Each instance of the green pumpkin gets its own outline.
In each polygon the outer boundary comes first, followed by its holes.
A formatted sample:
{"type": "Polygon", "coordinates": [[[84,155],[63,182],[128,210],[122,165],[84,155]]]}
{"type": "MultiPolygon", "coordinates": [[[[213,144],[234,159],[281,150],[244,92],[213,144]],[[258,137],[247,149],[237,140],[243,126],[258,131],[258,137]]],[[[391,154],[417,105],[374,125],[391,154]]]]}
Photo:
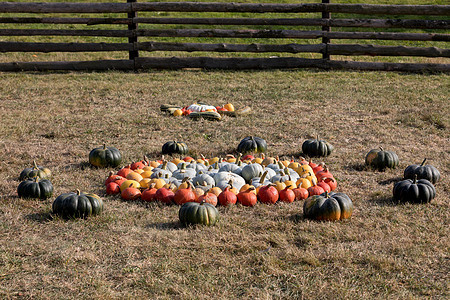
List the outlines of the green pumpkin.
{"type": "Polygon", "coordinates": [[[396,153],[391,151],[386,151],[381,147],[378,149],[373,149],[369,151],[365,158],[365,164],[379,170],[383,170],[387,168],[396,168],[399,164],[399,159],[396,153]]]}
{"type": "Polygon", "coordinates": [[[342,193],[327,192],[320,195],[315,195],[310,197],[305,200],[304,204],[303,211],[305,218],[317,220],[335,221],[350,218],[352,214],[353,210],[353,204],[350,198],[346,194],[342,193]]]}
{"type": "Polygon", "coordinates": [[[122,161],[122,157],[120,152],[117,148],[113,147],[108,147],[104,146],[96,148],[90,151],[89,156],[89,162],[93,165],[99,167],[115,167],[119,166],[122,161]]]}
{"type": "Polygon", "coordinates": [[[436,192],[435,188],[431,182],[425,179],[418,180],[416,175],[413,180],[409,179],[403,180],[398,182],[394,184],[393,193],[393,199],[401,202],[422,203],[427,203],[436,197],[436,192]]]}
{"type": "Polygon", "coordinates": [[[267,150],[267,144],[265,140],[261,138],[252,136],[248,136],[241,140],[236,150],[240,153],[245,153],[243,154],[250,153],[265,153],[267,150]]]}
{"type": "Polygon", "coordinates": [[[53,193],[53,187],[50,181],[46,179],[41,180],[38,176],[33,178],[29,178],[25,180],[20,183],[17,189],[18,196],[24,198],[29,198],[46,199],[51,197],[53,193]]]}
{"type": "Polygon", "coordinates": [[[417,179],[425,179],[429,181],[434,184],[438,182],[440,178],[440,173],[437,168],[431,165],[425,165],[426,160],[425,158],[421,164],[421,165],[414,164],[407,167],[404,171],[404,178],[407,179],[413,179],[417,174],[417,179]]]}
{"type": "Polygon", "coordinates": [[[197,224],[211,226],[215,225],[219,218],[219,213],[217,209],[212,205],[203,201],[200,203],[194,202],[190,202],[184,203],[181,207],[179,211],[179,216],[180,222],[184,225],[193,225],[197,224]]]}
{"type": "Polygon", "coordinates": [[[85,218],[96,215],[100,214],[103,210],[103,201],[98,195],[89,193],[82,193],[78,190],[75,192],[63,193],[57,197],[54,201],[52,205],[52,209],[53,213],[58,215],[65,219],[74,218],[85,218]]]}
{"type": "Polygon", "coordinates": [[[20,174],[19,177],[19,181],[22,181],[29,178],[39,177],[41,179],[46,179],[50,178],[51,174],[51,171],[47,168],[40,166],[37,165],[35,161],[33,161],[33,167],[29,168],[25,168],[20,174]]]}
{"type": "Polygon", "coordinates": [[[303,154],[308,156],[311,157],[327,157],[333,152],[334,148],[331,144],[324,140],[319,140],[318,136],[317,139],[309,139],[303,142],[302,146],[302,150],[303,154]]]}
{"type": "Polygon", "coordinates": [[[168,155],[176,154],[185,155],[188,153],[188,149],[187,145],[183,142],[171,141],[167,142],[162,146],[162,154],[170,154],[168,155]]]}

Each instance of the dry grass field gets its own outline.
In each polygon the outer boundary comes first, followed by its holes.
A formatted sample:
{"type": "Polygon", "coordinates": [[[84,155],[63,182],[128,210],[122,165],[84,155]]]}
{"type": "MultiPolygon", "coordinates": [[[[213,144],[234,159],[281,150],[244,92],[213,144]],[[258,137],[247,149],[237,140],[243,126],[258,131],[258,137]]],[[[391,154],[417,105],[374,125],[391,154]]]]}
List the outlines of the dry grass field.
{"type": "Polygon", "coordinates": [[[2,299],[283,299],[449,299],[450,146],[450,75],[346,72],[323,72],[311,70],[239,72],[185,70],[180,71],[133,73],[40,73],[0,74],[0,291],[2,299]],[[263,137],[268,143],[268,154],[298,158],[303,140],[319,135],[334,145],[337,150],[325,160],[338,181],[338,190],[346,193],[353,199],[355,210],[352,219],[341,222],[316,222],[303,219],[303,203],[269,205],[220,207],[221,219],[217,226],[184,228],[179,225],[177,206],[122,201],[118,197],[106,195],[103,183],[110,170],[90,167],[87,161],[90,150],[105,143],[121,150],[124,164],[143,158],[159,159],[163,142],[174,139],[187,142],[191,156],[223,156],[234,151],[240,140],[249,134],[263,137]],[[421,162],[425,158],[440,170],[443,179],[436,185],[438,195],[431,203],[422,205],[399,204],[392,201],[392,186],[401,177],[406,166],[421,162]],[[51,204],[57,195],[78,189],[99,194],[106,201],[103,215],[85,220],[65,221],[51,214],[51,204]],[[165,115],[158,110],[161,103],[188,104],[196,101],[219,105],[231,102],[237,107],[252,106],[252,113],[238,118],[225,118],[222,122],[197,121],[165,115]],[[35,160],[53,171],[54,196],[46,201],[22,199],[16,193],[19,172],[35,160]],[[380,146],[396,152],[400,159],[400,168],[381,172],[364,167],[364,156],[369,150],[380,146]]]}

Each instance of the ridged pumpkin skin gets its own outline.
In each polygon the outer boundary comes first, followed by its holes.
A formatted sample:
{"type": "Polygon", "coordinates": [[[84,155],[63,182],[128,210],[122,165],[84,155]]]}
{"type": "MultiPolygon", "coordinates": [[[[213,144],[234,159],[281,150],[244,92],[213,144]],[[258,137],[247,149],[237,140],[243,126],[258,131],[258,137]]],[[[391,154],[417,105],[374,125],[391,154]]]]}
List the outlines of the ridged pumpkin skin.
{"type": "Polygon", "coordinates": [[[116,167],[120,165],[122,161],[122,157],[120,152],[117,148],[113,147],[108,147],[104,146],[96,148],[90,151],[89,156],[89,163],[97,167],[116,167]]]}
{"type": "Polygon", "coordinates": [[[85,193],[77,192],[64,193],[58,196],[54,201],[52,205],[53,214],[54,213],[60,216],[65,219],[76,218],[85,218],[96,215],[100,214],[103,210],[103,202],[101,198],[95,194],[85,193]]]}
{"type": "Polygon", "coordinates": [[[353,210],[353,204],[350,198],[346,194],[342,193],[326,193],[319,195],[315,195],[306,199],[304,203],[303,211],[305,218],[316,220],[335,221],[350,218],[352,214],[353,210]]]}
{"type": "Polygon", "coordinates": [[[414,164],[407,167],[404,171],[404,178],[407,179],[414,179],[414,176],[417,175],[417,179],[425,179],[429,181],[433,184],[437,183],[439,181],[440,177],[440,173],[437,168],[431,165],[425,165],[426,159],[424,159],[424,160],[420,165],[414,164]]]}
{"type": "Polygon", "coordinates": [[[393,199],[401,202],[420,203],[427,203],[436,197],[436,192],[435,188],[431,182],[425,179],[415,180],[407,179],[395,183],[393,190],[393,199]]]}
{"type": "Polygon", "coordinates": [[[17,189],[18,196],[22,198],[29,198],[46,199],[52,196],[53,192],[53,187],[50,181],[46,179],[40,180],[38,176],[34,178],[29,178],[25,180],[20,183],[17,189]]]}
{"type": "Polygon", "coordinates": [[[199,203],[195,202],[187,202],[181,206],[179,212],[179,216],[180,222],[184,225],[193,225],[197,224],[211,226],[215,225],[219,219],[219,213],[217,209],[212,205],[208,203],[203,202],[199,203]]]}
{"type": "Polygon", "coordinates": [[[328,156],[333,152],[334,148],[331,144],[324,140],[314,139],[309,139],[305,141],[304,141],[302,145],[302,153],[310,157],[324,157],[328,156]]]}
{"type": "Polygon", "coordinates": [[[171,141],[167,142],[162,146],[162,154],[170,154],[168,155],[176,154],[185,155],[188,153],[188,149],[187,145],[183,142],[171,141]]]}
{"type": "Polygon", "coordinates": [[[249,136],[241,140],[237,148],[237,151],[244,154],[249,153],[262,153],[266,152],[267,148],[267,144],[265,140],[261,138],[257,137],[249,136]]]}
{"type": "Polygon", "coordinates": [[[19,181],[22,181],[29,178],[39,177],[41,179],[49,179],[51,175],[51,171],[47,168],[40,166],[37,165],[35,161],[33,161],[33,167],[29,168],[25,168],[20,174],[19,177],[19,181]]]}
{"type": "Polygon", "coordinates": [[[386,151],[381,148],[381,147],[378,149],[373,149],[369,151],[365,158],[365,164],[381,171],[387,168],[391,168],[395,169],[399,164],[399,159],[396,153],[391,151],[386,151]]]}

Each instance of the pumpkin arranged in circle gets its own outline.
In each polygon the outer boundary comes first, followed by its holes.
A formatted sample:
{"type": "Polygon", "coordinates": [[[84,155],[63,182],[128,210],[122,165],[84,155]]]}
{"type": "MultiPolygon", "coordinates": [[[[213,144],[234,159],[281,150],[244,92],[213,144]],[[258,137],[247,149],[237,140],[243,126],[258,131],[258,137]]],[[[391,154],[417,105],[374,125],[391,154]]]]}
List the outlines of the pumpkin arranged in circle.
{"type": "Polygon", "coordinates": [[[171,141],[167,142],[162,146],[162,154],[170,154],[168,155],[176,154],[185,155],[188,153],[188,149],[187,145],[183,142],[171,141]]]}
{"type": "Polygon", "coordinates": [[[46,199],[52,196],[53,192],[53,186],[49,180],[45,179],[41,180],[38,176],[33,178],[29,178],[25,180],[20,183],[17,189],[18,196],[23,198],[27,198],[46,199]]]}
{"type": "Polygon", "coordinates": [[[317,220],[335,221],[350,218],[352,214],[353,210],[353,204],[351,200],[347,195],[343,193],[325,192],[324,194],[311,196],[305,200],[304,204],[303,211],[305,218],[317,220]]]}
{"type": "Polygon", "coordinates": [[[417,179],[425,179],[429,181],[434,184],[438,182],[440,178],[440,173],[437,168],[431,165],[425,165],[426,159],[424,159],[422,163],[420,165],[414,164],[411,165],[407,167],[404,171],[404,178],[407,179],[414,179],[415,175],[417,175],[417,179]]]}
{"type": "Polygon", "coordinates": [[[108,147],[105,145],[101,146],[90,151],[89,156],[89,163],[97,167],[115,167],[119,166],[122,161],[122,157],[120,152],[117,148],[113,147],[108,147]]]}
{"type": "Polygon", "coordinates": [[[396,168],[399,164],[399,159],[396,153],[392,151],[386,151],[381,147],[378,149],[373,149],[369,151],[365,158],[365,164],[381,171],[387,168],[396,168]]]}
{"type": "Polygon", "coordinates": [[[40,166],[39,167],[35,161],[33,161],[33,167],[29,168],[25,168],[20,174],[19,177],[19,181],[22,181],[29,178],[39,177],[41,179],[46,179],[50,178],[51,174],[51,172],[48,168],[40,166]]]}
{"type": "Polygon", "coordinates": [[[407,179],[400,181],[394,184],[393,193],[393,199],[401,202],[422,203],[427,203],[436,197],[436,192],[435,188],[431,182],[425,179],[421,179],[417,180],[417,176],[415,176],[413,180],[407,179]]]}
{"type": "Polygon", "coordinates": [[[54,201],[52,205],[52,209],[53,213],[58,215],[65,219],[76,218],[85,218],[96,215],[100,214],[103,210],[103,201],[98,195],[89,193],[82,193],[78,190],[75,192],[63,193],[57,197],[54,201]]]}
{"type": "Polygon", "coordinates": [[[330,143],[324,140],[319,140],[318,136],[317,139],[309,139],[303,142],[302,147],[302,153],[310,157],[327,157],[333,152],[334,148],[330,143]]]}
{"type": "Polygon", "coordinates": [[[236,150],[240,153],[245,153],[243,154],[250,153],[262,153],[266,152],[267,148],[267,144],[265,140],[259,137],[249,136],[241,140],[236,150]]]}
{"type": "Polygon", "coordinates": [[[219,212],[216,207],[203,201],[199,203],[195,202],[190,202],[184,203],[181,207],[179,211],[179,218],[180,222],[184,225],[193,225],[197,224],[211,226],[215,225],[219,219],[219,212]]]}

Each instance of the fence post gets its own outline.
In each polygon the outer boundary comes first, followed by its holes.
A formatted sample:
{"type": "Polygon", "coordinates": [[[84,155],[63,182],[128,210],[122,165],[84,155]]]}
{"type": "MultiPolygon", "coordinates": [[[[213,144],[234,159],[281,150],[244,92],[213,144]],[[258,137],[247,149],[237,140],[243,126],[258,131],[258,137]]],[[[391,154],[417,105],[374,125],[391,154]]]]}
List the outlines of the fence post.
{"type": "MultiPolygon", "coordinates": [[[[323,53],[323,59],[330,60],[330,56],[328,53],[328,44],[330,43],[330,39],[327,37],[322,37],[322,43],[326,44],[325,45],[325,49],[323,53]]],[[[322,17],[323,21],[325,19],[329,20],[331,17],[331,13],[327,11],[323,11],[325,12],[322,12],[322,17]]],[[[331,30],[330,26],[327,25],[322,27],[322,31],[330,32],[331,30]]],[[[322,0],[322,2],[323,4],[330,3],[330,0],[322,0]]]]}
{"type": "MultiPolygon", "coordinates": [[[[136,34],[137,25],[134,21],[134,18],[138,17],[137,16],[137,11],[136,13],[133,9],[132,11],[128,13],[128,18],[132,20],[132,23],[128,25],[128,31],[132,31],[133,35],[128,38],[128,42],[132,44],[137,43],[138,39],[137,35],[136,34]]],[[[129,51],[129,59],[131,60],[135,60],[135,58],[139,57],[139,51],[133,48],[133,50],[129,51]]],[[[137,2],[137,0],[127,0],[127,3],[133,3],[137,2]]]]}

